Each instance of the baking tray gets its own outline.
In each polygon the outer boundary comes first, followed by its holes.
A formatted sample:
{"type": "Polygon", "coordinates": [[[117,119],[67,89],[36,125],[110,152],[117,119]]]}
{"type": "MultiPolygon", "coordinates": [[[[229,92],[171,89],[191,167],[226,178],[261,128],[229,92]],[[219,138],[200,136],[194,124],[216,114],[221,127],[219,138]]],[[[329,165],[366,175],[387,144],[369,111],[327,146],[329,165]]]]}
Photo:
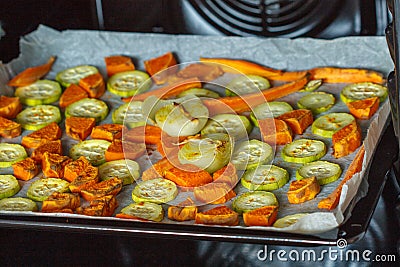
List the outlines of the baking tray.
{"type": "MultiPolygon", "coordinates": [[[[368,176],[365,172],[363,183],[376,186],[367,190],[362,185],[344,215],[348,218],[341,226],[322,235],[305,235],[244,228],[208,226],[147,223],[105,219],[106,218],[91,218],[48,216],[43,214],[37,215],[8,215],[0,214],[0,226],[16,228],[32,228],[46,230],[71,231],[122,234],[144,235],[150,237],[182,238],[261,243],[316,245],[317,244],[334,245],[338,237],[340,237],[355,241],[360,237],[367,227],[375,206],[385,182],[385,173],[378,174],[379,178],[371,171],[368,176]],[[364,210],[363,214],[354,215],[360,210],[364,210]],[[364,219],[352,222],[355,217],[364,219]],[[363,203],[362,209],[353,208],[355,204],[358,208],[363,203]],[[369,184],[371,175],[375,177],[369,184]],[[366,193],[366,197],[362,198],[366,193]],[[361,201],[357,202],[361,197],[361,201]]],[[[26,56],[14,61],[10,64],[15,71],[21,70],[27,65],[35,65],[34,60],[43,61],[38,55],[47,56],[36,52],[47,48],[49,54],[60,55],[60,48],[69,49],[73,53],[65,53],[76,66],[79,60],[88,62],[85,58],[99,57],[97,50],[93,53],[93,49],[100,49],[103,55],[111,55],[116,50],[120,53],[133,50],[135,47],[142,52],[141,57],[146,58],[154,57],[155,51],[159,54],[166,49],[179,52],[180,61],[185,62],[193,60],[192,50],[185,47],[185,41],[190,40],[190,44],[195,43],[193,38],[203,44],[199,49],[199,54],[213,56],[211,51],[222,57],[228,57],[232,49],[242,51],[245,47],[247,54],[242,57],[254,59],[258,53],[265,53],[266,48],[259,48],[258,45],[262,44],[282,50],[287,40],[276,39],[265,44],[265,39],[251,38],[207,38],[203,37],[136,35],[117,33],[87,32],[83,31],[71,32],[75,37],[86,38],[90,36],[94,36],[105,42],[94,47],[78,47],[79,42],[62,46],[56,42],[64,40],[60,33],[49,28],[41,26],[37,32],[21,40],[22,54],[31,54],[36,56],[26,63],[26,56]],[[107,44],[107,40],[116,38],[124,46],[111,49],[107,44]],[[139,45],[146,45],[143,40],[152,40],[152,38],[157,41],[139,49],[139,45]],[[227,49],[220,44],[230,44],[233,48],[227,49]],[[82,52],[89,48],[83,59],[82,52]],[[133,43],[126,42],[126,36],[129,41],[133,39],[133,43]],[[58,37],[53,39],[47,36],[58,37]]],[[[279,60],[263,63],[277,68],[286,69],[288,65],[293,69],[305,69],[310,68],[307,51],[301,51],[305,54],[294,59],[295,65],[289,60],[279,60]],[[303,58],[303,62],[298,60],[303,58]]],[[[288,49],[305,48],[304,44],[309,44],[315,49],[322,47],[328,48],[333,45],[320,40],[302,39],[294,41],[288,49]]],[[[379,67],[369,62],[362,63],[357,67],[366,67],[380,70],[386,72],[392,64],[384,64],[384,69],[382,69],[382,59],[386,63],[385,50],[382,57],[380,49],[376,53],[379,58],[379,67]]],[[[370,45],[371,40],[361,39],[347,39],[335,40],[336,44],[344,46],[352,42],[365,42],[366,46],[370,45]]],[[[348,66],[348,55],[344,54],[342,59],[335,55],[335,65],[340,66],[348,66]]],[[[378,47],[382,48],[382,38],[372,40],[378,43],[378,47]]],[[[313,63],[315,64],[327,65],[324,59],[313,63]]],[[[373,160],[366,166],[374,171],[378,168],[372,167],[373,160]]],[[[270,57],[262,57],[274,60],[274,53],[270,57]]],[[[392,161],[387,159],[386,164],[392,161]]],[[[67,61],[60,59],[63,63],[67,61]]],[[[390,163],[386,169],[390,168],[390,163]]]]}

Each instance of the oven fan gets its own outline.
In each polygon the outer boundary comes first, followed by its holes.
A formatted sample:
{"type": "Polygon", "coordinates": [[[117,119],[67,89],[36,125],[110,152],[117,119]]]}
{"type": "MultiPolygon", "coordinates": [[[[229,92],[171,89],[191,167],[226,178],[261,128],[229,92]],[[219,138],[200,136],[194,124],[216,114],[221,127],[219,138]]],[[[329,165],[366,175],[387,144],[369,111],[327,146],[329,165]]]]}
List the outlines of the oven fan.
{"type": "Polygon", "coordinates": [[[263,36],[270,37],[279,36],[283,37],[310,36],[316,35],[327,27],[337,15],[337,11],[341,4],[342,0],[238,0],[190,0],[189,2],[196,11],[211,25],[219,31],[227,35],[250,36],[263,36]]]}

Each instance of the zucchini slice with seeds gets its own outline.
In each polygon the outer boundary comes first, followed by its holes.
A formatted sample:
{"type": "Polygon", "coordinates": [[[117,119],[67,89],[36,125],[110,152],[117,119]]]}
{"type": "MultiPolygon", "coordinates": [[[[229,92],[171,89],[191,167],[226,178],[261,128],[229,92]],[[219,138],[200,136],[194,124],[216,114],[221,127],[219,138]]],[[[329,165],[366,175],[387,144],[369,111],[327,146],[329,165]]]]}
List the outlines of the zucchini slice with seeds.
{"type": "Polygon", "coordinates": [[[289,180],[289,173],[285,169],[272,165],[261,165],[255,168],[247,170],[244,174],[241,179],[241,184],[245,187],[250,190],[259,190],[272,191],[280,188],[284,186],[289,180]]]}
{"type": "Polygon", "coordinates": [[[147,73],[137,70],[127,71],[117,73],[110,77],[107,83],[107,90],[112,93],[119,96],[124,97],[129,97],[147,91],[151,86],[151,81],[150,77],[147,73]]]}
{"type": "Polygon", "coordinates": [[[235,198],[232,204],[233,209],[240,214],[259,208],[266,206],[279,206],[278,201],[274,194],[270,192],[262,191],[249,191],[251,192],[247,192],[240,195],[235,198]]]}
{"type": "Polygon", "coordinates": [[[132,197],[133,201],[137,203],[144,202],[150,202],[158,204],[166,203],[173,200],[177,196],[178,192],[178,188],[177,188],[176,184],[169,180],[162,178],[157,178],[155,179],[149,180],[138,183],[132,192],[132,197]]]}
{"type": "Polygon", "coordinates": [[[48,125],[53,122],[57,123],[61,122],[61,116],[59,108],[55,106],[49,105],[36,105],[38,106],[30,107],[25,109],[17,115],[16,120],[24,129],[29,130],[35,131],[40,129],[48,125]]]}
{"type": "Polygon", "coordinates": [[[331,162],[325,161],[313,161],[315,162],[308,163],[299,168],[296,172],[296,177],[298,181],[302,179],[307,178],[314,176],[316,177],[320,185],[324,185],[336,181],[340,176],[342,172],[340,165],[331,162]]]}
{"type": "Polygon", "coordinates": [[[307,109],[311,110],[314,114],[317,114],[325,112],[329,110],[335,103],[335,97],[331,94],[323,92],[314,92],[304,96],[299,99],[297,104],[300,109],[307,109]]]}
{"type": "Polygon", "coordinates": [[[19,184],[17,179],[12,175],[0,175],[0,199],[2,199],[10,197],[18,193],[21,188],[19,184]]]}
{"type": "Polygon", "coordinates": [[[299,163],[303,164],[317,160],[323,157],[326,153],[326,146],[323,141],[308,139],[298,139],[284,146],[281,155],[283,160],[287,162],[299,163]]]}
{"type": "Polygon", "coordinates": [[[21,145],[18,144],[0,143],[0,168],[6,168],[11,166],[15,163],[21,161],[27,157],[27,154],[25,148],[21,145]]]}
{"type": "Polygon", "coordinates": [[[351,114],[345,113],[331,113],[320,117],[313,122],[312,127],[312,133],[323,137],[331,138],[335,132],[348,125],[351,123],[355,123],[355,119],[351,114]]]}
{"type": "Polygon", "coordinates": [[[62,91],[60,84],[57,82],[49,80],[39,80],[29,85],[17,88],[15,92],[15,96],[19,97],[20,101],[24,104],[30,106],[34,106],[38,105],[49,104],[55,102],[60,98],[62,91]]]}

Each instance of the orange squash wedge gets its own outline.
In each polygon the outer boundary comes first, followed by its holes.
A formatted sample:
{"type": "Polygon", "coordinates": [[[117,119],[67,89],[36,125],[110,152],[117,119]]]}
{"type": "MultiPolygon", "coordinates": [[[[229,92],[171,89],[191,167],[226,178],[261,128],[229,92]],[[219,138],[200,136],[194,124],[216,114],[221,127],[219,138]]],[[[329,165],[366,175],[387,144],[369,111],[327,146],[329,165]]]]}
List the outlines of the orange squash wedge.
{"type": "Polygon", "coordinates": [[[121,72],[127,71],[131,71],[135,70],[135,67],[130,57],[119,55],[112,55],[114,56],[109,56],[104,58],[107,73],[108,77],[110,77],[115,74],[121,72]]]}
{"type": "Polygon", "coordinates": [[[104,94],[105,90],[105,83],[103,78],[101,74],[97,72],[97,73],[92,74],[85,77],[80,80],[79,81],[79,86],[83,88],[88,94],[90,98],[99,98],[104,94]]]}
{"type": "Polygon", "coordinates": [[[62,134],[61,128],[59,127],[57,123],[54,122],[42,128],[27,135],[23,137],[21,143],[24,147],[29,148],[36,148],[42,144],[47,143],[45,142],[57,140],[61,138],[62,134]]]}
{"type": "Polygon", "coordinates": [[[28,157],[23,160],[13,164],[12,166],[14,175],[16,178],[21,180],[26,181],[30,180],[36,176],[40,171],[40,170],[36,162],[36,161],[31,158],[28,157]]]}
{"type": "Polygon", "coordinates": [[[8,119],[12,119],[16,117],[18,113],[22,110],[22,105],[18,97],[9,97],[1,95],[0,98],[0,117],[3,117],[8,119]]]}
{"type": "Polygon", "coordinates": [[[274,145],[274,144],[279,145],[283,145],[292,142],[293,138],[292,130],[291,129],[287,124],[285,121],[277,119],[269,118],[265,119],[259,120],[259,125],[263,141],[269,144],[274,145]]]}
{"type": "Polygon", "coordinates": [[[152,76],[153,81],[157,84],[162,84],[166,82],[168,80],[169,76],[174,75],[177,71],[177,67],[174,67],[177,63],[175,58],[172,52],[168,52],[160,56],[144,61],[145,68],[148,73],[152,76]]]}
{"type": "Polygon", "coordinates": [[[313,122],[313,115],[311,111],[306,109],[300,109],[296,110],[290,111],[279,116],[276,118],[285,121],[290,128],[291,128],[293,133],[298,134],[302,134],[313,122]]]}
{"type": "Polygon", "coordinates": [[[193,200],[188,197],[186,200],[180,203],[176,206],[169,206],[168,209],[168,218],[175,221],[185,221],[194,220],[198,209],[195,205],[193,201],[193,200]]]}
{"type": "Polygon", "coordinates": [[[60,108],[65,108],[69,105],[82,99],[90,97],[89,96],[89,95],[81,86],[74,84],[69,85],[62,94],[59,100],[59,104],[60,108]]]}
{"type": "Polygon", "coordinates": [[[66,118],[65,123],[66,134],[74,139],[79,140],[81,141],[86,139],[90,134],[91,133],[93,128],[96,124],[96,120],[95,118],[73,117],[70,117],[66,118]]]}
{"type": "Polygon", "coordinates": [[[287,195],[289,202],[289,203],[296,204],[302,203],[310,200],[315,198],[315,196],[319,193],[321,189],[319,184],[318,181],[315,176],[312,177],[294,181],[291,182],[290,185],[287,195]]]}
{"type": "Polygon", "coordinates": [[[278,206],[265,206],[253,210],[248,212],[243,213],[243,219],[246,226],[271,226],[276,220],[278,212],[278,206]]]}
{"type": "Polygon", "coordinates": [[[203,212],[199,212],[196,214],[195,221],[196,224],[217,225],[234,226],[238,225],[239,221],[239,217],[238,213],[237,213],[226,206],[219,206],[203,212]]]}
{"type": "Polygon", "coordinates": [[[362,120],[367,120],[371,118],[379,108],[379,98],[377,97],[373,97],[371,98],[364,99],[362,100],[358,100],[347,103],[346,104],[349,109],[350,113],[355,117],[362,120]]]}
{"type": "Polygon", "coordinates": [[[0,136],[4,138],[13,138],[21,135],[21,125],[18,123],[2,117],[0,117],[0,136]]]}
{"type": "Polygon", "coordinates": [[[360,127],[357,123],[351,123],[333,134],[332,138],[333,154],[334,158],[340,158],[348,155],[355,151],[359,147],[361,146],[362,135],[360,127]]]}

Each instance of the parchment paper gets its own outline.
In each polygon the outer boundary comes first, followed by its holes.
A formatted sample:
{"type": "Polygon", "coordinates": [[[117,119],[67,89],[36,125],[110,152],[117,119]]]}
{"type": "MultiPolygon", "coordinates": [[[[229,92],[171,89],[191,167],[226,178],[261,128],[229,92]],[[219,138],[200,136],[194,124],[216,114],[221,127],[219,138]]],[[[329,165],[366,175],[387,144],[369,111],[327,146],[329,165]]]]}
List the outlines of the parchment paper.
{"type": "MultiPolygon", "coordinates": [[[[42,25],[37,30],[22,38],[20,42],[21,55],[6,65],[0,65],[0,94],[13,95],[13,90],[5,85],[9,78],[27,67],[42,64],[52,55],[57,55],[57,60],[51,72],[46,78],[54,79],[56,73],[67,68],[82,64],[89,64],[98,67],[101,73],[106,77],[104,57],[117,54],[127,55],[133,58],[137,69],[144,70],[143,61],[171,51],[175,53],[180,63],[196,61],[201,57],[221,57],[247,59],[273,68],[289,70],[302,70],[320,66],[354,67],[372,69],[379,71],[387,75],[393,67],[384,37],[349,37],[332,40],[323,40],[308,38],[301,38],[293,40],[280,38],[228,37],[126,33],[73,30],[60,32],[42,25]]],[[[305,212],[311,213],[296,224],[284,229],[257,227],[252,229],[282,231],[311,234],[332,233],[345,218],[344,211],[355,196],[359,187],[363,190],[357,194],[358,199],[367,193],[368,187],[364,182],[368,165],[390,111],[387,100],[370,121],[361,123],[365,139],[366,155],[362,172],[354,176],[343,188],[341,199],[338,208],[332,212],[321,212],[317,207],[318,202],[329,194],[340,182],[348,165],[352,160],[355,153],[338,160],[331,157],[332,150],[328,141],[312,134],[309,128],[304,136],[323,140],[329,148],[327,155],[321,159],[339,163],[344,170],[341,178],[336,182],[323,186],[320,194],[313,200],[303,204],[293,205],[287,202],[286,193],[290,183],[278,190],[274,191],[280,203],[279,217],[294,213],[305,212]]],[[[131,203],[131,193],[134,185],[126,186],[117,198],[120,204],[118,210],[131,203]]],[[[280,159],[280,149],[278,149],[274,164],[289,169],[291,180],[295,179],[294,172],[300,165],[286,163],[280,159]]],[[[333,93],[338,100],[342,84],[325,84],[317,90],[333,93]]],[[[122,103],[119,98],[107,93],[102,97],[112,111],[122,103]]],[[[296,101],[303,93],[296,93],[283,99],[296,108],[296,101]]],[[[339,111],[348,112],[346,106],[339,100],[331,110],[333,112],[339,111]]],[[[63,141],[66,152],[74,142],[64,134],[63,141]]],[[[12,139],[2,139],[1,142],[19,142],[21,137],[12,139]]],[[[25,196],[28,186],[24,186],[17,196],[25,196]]],[[[239,194],[246,190],[239,185],[235,190],[239,194]]],[[[137,161],[146,168],[145,157],[137,161]]],[[[51,216],[80,216],[78,215],[52,214],[51,216]]],[[[111,112],[104,122],[111,123],[111,112]]],[[[1,173],[9,173],[13,171],[9,169],[0,170],[1,173]]],[[[165,218],[163,223],[175,223],[165,218]]],[[[29,134],[25,130],[22,135],[29,134]]]]}

